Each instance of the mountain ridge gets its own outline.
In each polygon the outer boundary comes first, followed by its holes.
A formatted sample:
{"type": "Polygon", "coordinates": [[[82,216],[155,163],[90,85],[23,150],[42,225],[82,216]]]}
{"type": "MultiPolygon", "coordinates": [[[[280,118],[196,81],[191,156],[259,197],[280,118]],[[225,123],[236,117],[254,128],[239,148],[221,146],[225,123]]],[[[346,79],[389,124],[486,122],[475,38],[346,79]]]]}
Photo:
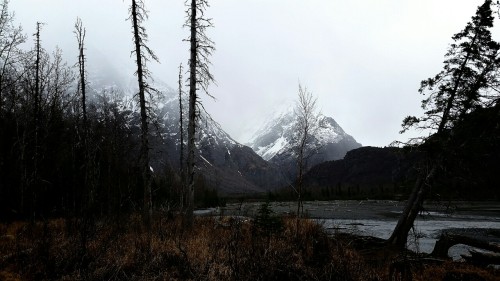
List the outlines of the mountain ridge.
{"type": "MultiPolygon", "coordinates": [[[[296,174],[293,136],[296,129],[296,119],[293,105],[289,104],[273,113],[266,123],[262,127],[258,128],[246,144],[251,147],[254,151],[264,159],[279,166],[284,173],[288,175],[289,180],[294,180],[295,172],[296,174]]],[[[322,162],[326,161],[342,159],[348,151],[362,146],[351,135],[347,134],[341,126],[331,117],[319,113],[317,128],[312,134],[312,142],[315,148],[311,148],[305,153],[310,155],[309,160],[308,167],[311,167],[322,162]]]]}
{"type": "MultiPolygon", "coordinates": [[[[284,186],[285,180],[279,177],[279,172],[276,166],[264,160],[251,149],[236,141],[205,111],[201,110],[198,121],[198,129],[196,135],[197,152],[196,157],[196,169],[202,177],[206,187],[216,189],[222,193],[230,194],[262,193],[284,186]]],[[[178,93],[160,79],[156,79],[151,83],[161,94],[154,97],[152,112],[152,116],[156,125],[152,132],[159,132],[159,136],[151,135],[151,165],[154,171],[160,171],[167,166],[178,170],[180,166],[180,137],[179,98],[178,93]]],[[[129,124],[132,128],[138,128],[139,121],[137,103],[131,98],[137,90],[131,77],[128,82],[124,80],[116,81],[90,81],[94,94],[105,92],[121,95],[121,109],[130,113],[129,124]]],[[[187,128],[187,109],[185,107],[183,117],[185,124],[184,128],[187,128]]],[[[187,98],[183,96],[183,108],[187,104],[187,98]]],[[[108,74],[108,77],[120,77],[115,74],[108,74]]],[[[186,148],[187,132],[184,137],[186,148]]]]}

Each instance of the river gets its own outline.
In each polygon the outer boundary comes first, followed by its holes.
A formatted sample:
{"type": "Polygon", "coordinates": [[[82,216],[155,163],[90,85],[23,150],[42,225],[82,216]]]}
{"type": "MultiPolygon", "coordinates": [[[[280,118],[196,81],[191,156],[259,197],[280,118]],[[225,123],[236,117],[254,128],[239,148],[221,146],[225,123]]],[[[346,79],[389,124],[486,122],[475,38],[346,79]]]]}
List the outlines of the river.
{"type": "MultiPolygon", "coordinates": [[[[397,201],[373,200],[354,201],[350,200],[339,200],[337,201],[316,201],[304,202],[304,213],[309,217],[316,220],[332,233],[338,231],[373,236],[386,239],[390,236],[404,207],[404,202],[397,201]]],[[[447,202],[443,203],[433,202],[424,206],[424,211],[418,216],[414,228],[409,237],[408,247],[414,251],[428,253],[432,251],[434,245],[442,230],[454,228],[485,228],[500,229],[500,202],[447,202]]],[[[209,213],[254,217],[262,203],[258,202],[229,203],[225,208],[214,210],[209,213]]],[[[295,214],[297,206],[295,202],[272,202],[269,207],[278,215],[295,214]]],[[[449,255],[456,259],[467,253],[468,248],[462,245],[457,245],[450,249],[449,255]]]]}

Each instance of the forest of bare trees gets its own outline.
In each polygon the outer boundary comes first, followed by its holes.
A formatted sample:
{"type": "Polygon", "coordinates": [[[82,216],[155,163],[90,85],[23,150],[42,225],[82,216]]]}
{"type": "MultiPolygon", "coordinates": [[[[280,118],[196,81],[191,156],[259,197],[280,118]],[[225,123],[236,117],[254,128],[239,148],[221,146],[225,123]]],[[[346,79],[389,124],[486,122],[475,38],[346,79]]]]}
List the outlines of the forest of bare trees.
{"type": "MultiPolygon", "coordinates": [[[[145,63],[150,58],[156,58],[146,45],[147,35],[141,25],[147,14],[143,3],[132,2],[130,19],[132,23],[134,49],[139,85],[138,102],[141,106],[140,114],[123,110],[124,99],[112,91],[89,89],[87,81],[86,30],[81,20],[77,19],[74,30],[78,55],[74,63],[63,62],[61,49],[50,53],[43,48],[44,23],[36,23],[36,33],[30,36],[25,35],[21,27],[14,26],[13,14],[8,9],[8,0],[1,3],[0,32],[0,60],[1,64],[0,87],[0,129],[1,133],[0,174],[0,201],[2,217],[38,219],[57,216],[106,215],[145,209],[150,216],[152,209],[151,183],[152,179],[148,157],[149,150],[148,143],[150,121],[147,115],[150,106],[146,99],[151,92],[147,79],[151,78],[145,63]],[[31,41],[35,43],[30,51],[22,49],[20,44],[31,41]],[[131,124],[141,124],[141,133],[135,130],[131,124]]],[[[157,188],[160,194],[168,194],[173,187],[164,185],[157,188]]],[[[166,175],[159,173],[156,180],[163,183],[166,175]]],[[[166,202],[164,196],[155,202],[166,202]]]]}
{"type": "Polygon", "coordinates": [[[179,91],[181,152],[179,165],[183,171],[179,174],[168,164],[162,171],[154,171],[152,162],[170,163],[170,159],[158,159],[158,155],[167,155],[152,146],[164,142],[156,104],[162,93],[154,88],[149,64],[159,60],[148,45],[148,35],[144,26],[148,16],[148,9],[142,0],[131,0],[128,17],[132,33],[132,55],[130,59],[136,63],[137,91],[132,102],[114,89],[95,89],[89,86],[87,60],[88,33],[81,19],[77,18],[74,26],[75,46],[78,55],[73,62],[64,62],[61,48],[51,52],[44,49],[44,27],[47,23],[35,22],[36,32],[26,36],[21,26],[14,26],[14,14],[9,9],[9,1],[5,0],[1,3],[0,32],[0,123],[1,136],[0,171],[0,198],[1,212],[5,218],[29,218],[34,220],[46,217],[115,215],[135,211],[142,211],[146,225],[150,225],[153,209],[161,206],[181,210],[191,224],[195,201],[194,196],[195,186],[204,185],[201,176],[195,175],[196,143],[200,111],[204,109],[199,98],[200,91],[208,94],[208,85],[215,81],[209,69],[211,55],[215,49],[214,44],[205,32],[212,26],[211,19],[205,17],[205,10],[210,6],[207,1],[194,0],[186,5],[186,26],[188,30],[188,78],[184,80],[182,67],[179,73],[179,91]],[[182,96],[184,83],[189,89],[189,95],[185,104],[182,96]],[[33,47],[28,51],[21,45],[31,41],[33,47]],[[131,102],[137,105],[137,112],[129,110],[131,102]]]}

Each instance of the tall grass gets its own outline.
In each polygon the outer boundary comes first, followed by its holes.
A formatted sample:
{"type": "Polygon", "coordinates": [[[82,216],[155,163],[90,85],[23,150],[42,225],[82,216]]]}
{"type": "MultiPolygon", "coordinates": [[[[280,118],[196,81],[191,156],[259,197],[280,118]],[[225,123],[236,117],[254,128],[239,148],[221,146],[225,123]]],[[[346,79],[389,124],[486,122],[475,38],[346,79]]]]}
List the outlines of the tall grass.
{"type": "MultiPolygon", "coordinates": [[[[17,222],[0,226],[0,280],[387,280],[387,264],[373,265],[358,251],[349,246],[349,238],[329,236],[320,225],[305,219],[301,220],[297,236],[295,218],[282,218],[279,230],[269,229],[251,220],[227,217],[215,218],[197,218],[191,231],[183,229],[180,218],[168,218],[159,215],[154,218],[151,243],[149,245],[148,234],[137,214],[121,218],[101,219],[90,224],[76,219],[62,219],[33,223],[17,222]]],[[[416,280],[442,280],[432,278],[432,269],[415,271],[414,276],[427,276],[416,280]]],[[[493,276],[489,270],[481,276],[493,276]]]]}

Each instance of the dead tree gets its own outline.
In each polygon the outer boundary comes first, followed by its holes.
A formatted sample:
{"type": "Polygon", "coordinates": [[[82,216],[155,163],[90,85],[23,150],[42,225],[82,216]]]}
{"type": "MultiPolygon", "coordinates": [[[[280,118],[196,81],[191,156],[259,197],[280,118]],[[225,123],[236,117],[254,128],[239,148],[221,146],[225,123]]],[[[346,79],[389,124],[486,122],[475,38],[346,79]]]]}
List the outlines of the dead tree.
{"type": "MultiPolygon", "coordinates": [[[[74,28],[74,33],[76,37],[78,45],[78,76],[79,74],[78,83],[78,87],[80,94],[80,98],[83,124],[82,125],[82,130],[80,134],[80,148],[82,149],[84,158],[83,161],[83,168],[84,172],[83,183],[84,198],[86,198],[82,204],[84,209],[87,209],[92,204],[93,190],[90,183],[91,173],[91,158],[93,158],[90,151],[89,142],[89,131],[87,119],[86,100],[86,73],[85,64],[86,60],[85,53],[85,41],[86,31],[80,18],[77,18],[74,28]]],[[[86,216],[89,210],[82,210],[82,215],[86,216]]]]}
{"type": "MultiPolygon", "coordinates": [[[[183,108],[183,104],[182,97],[184,93],[182,84],[183,82],[183,78],[182,73],[183,69],[182,62],[179,66],[178,86],[179,96],[179,132],[180,138],[179,143],[180,149],[179,164],[179,168],[181,179],[181,184],[183,187],[185,182],[184,169],[184,130],[183,123],[184,119],[183,108]]],[[[181,187],[180,193],[180,209],[182,209],[184,205],[184,200],[185,196],[184,195],[185,189],[181,187]]]]}
{"type": "MultiPolygon", "coordinates": [[[[33,164],[32,187],[32,206],[33,212],[36,208],[36,196],[38,181],[38,168],[40,157],[39,153],[40,139],[40,128],[41,118],[40,114],[41,108],[41,96],[40,83],[41,61],[42,51],[40,38],[40,34],[42,23],[37,22],[36,26],[35,41],[35,52],[36,56],[35,63],[35,89],[33,94],[34,106],[33,112],[34,120],[34,147],[33,164]]],[[[35,218],[35,214],[33,214],[33,219],[35,218]]]]}
{"type": "Polygon", "coordinates": [[[498,233],[491,229],[450,229],[452,230],[443,231],[436,243],[432,253],[432,255],[441,258],[447,258],[449,249],[453,246],[458,244],[462,244],[498,253],[500,253],[500,247],[498,233]],[[493,240],[495,241],[488,241],[493,240]]]}
{"type": "Polygon", "coordinates": [[[87,252],[88,233],[90,228],[93,223],[92,219],[91,208],[93,204],[93,185],[90,180],[91,174],[90,160],[91,156],[89,144],[89,135],[87,119],[86,100],[86,72],[85,65],[86,59],[84,49],[85,51],[85,41],[86,31],[80,18],[77,18],[74,28],[74,33],[76,37],[78,45],[78,87],[80,91],[81,105],[83,124],[82,123],[83,131],[83,136],[81,144],[81,148],[83,151],[83,166],[84,174],[82,188],[83,186],[82,218],[83,220],[80,227],[80,256],[84,256],[87,252]]]}
{"type": "Polygon", "coordinates": [[[85,135],[87,128],[87,123],[86,100],[86,72],[85,65],[86,59],[84,51],[85,49],[84,43],[85,43],[86,30],[83,26],[83,24],[80,18],[77,18],[74,29],[75,28],[74,32],[77,39],[78,45],[78,63],[79,83],[79,87],[81,95],[81,104],[83,123],[84,131],[85,135]]]}
{"type": "Polygon", "coordinates": [[[148,13],[142,0],[133,0],[129,9],[132,25],[134,48],[132,52],[135,56],[135,60],[137,69],[135,73],[137,77],[139,90],[138,95],[140,111],[141,129],[141,142],[139,160],[140,166],[142,170],[142,182],[144,190],[144,207],[143,211],[144,221],[148,229],[151,230],[152,210],[152,192],[151,188],[152,180],[152,173],[150,165],[149,146],[149,123],[148,110],[149,106],[146,98],[146,94],[150,95],[153,90],[149,85],[147,81],[150,77],[150,73],[145,64],[151,59],[158,61],[158,59],[151,49],[146,44],[148,37],[145,27],[143,25],[144,20],[147,19],[148,13]]]}
{"type": "Polygon", "coordinates": [[[415,184],[405,208],[388,242],[402,248],[406,246],[408,234],[423,204],[425,198],[439,169],[446,165],[445,154],[449,147],[453,129],[456,124],[477,107],[493,105],[490,95],[492,85],[498,85],[498,76],[494,74],[499,70],[499,61],[498,56],[500,45],[492,39],[490,30],[493,26],[493,18],[491,8],[492,0],[486,0],[477,10],[476,14],[463,30],[452,37],[453,41],[446,55],[445,66],[443,70],[434,77],[422,81],[419,92],[428,96],[422,102],[422,106],[427,112],[420,118],[409,116],[403,120],[403,132],[412,127],[434,131],[432,135],[417,140],[417,146],[428,153],[428,166],[422,170],[415,184]]]}
{"type": "Polygon", "coordinates": [[[309,157],[309,153],[314,150],[311,146],[314,146],[314,134],[318,127],[318,115],[316,107],[316,98],[313,97],[312,93],[308,92],[307,88],[299,84],[298,100],[294,110],[295,118],[296,116],[295,133],[293,140],[293,146],[296,154],[297,170],[296,186],[297,198],[297,218],[301,218],[303,209],[302,194],[303,192],[302,187],[303,175],[307,168],[307,158],[309,157]]]}
{"type": "Polygon", "coordinates": [[[195,152],[196,148],[195,137],[197,124],[196,124],[199,114],[198,106],[199,102],[197,91],[199,86],[208,96],[208,87],[211,82],[214,82],[214,78],[209,69],[210,62],[209,57],[215,49],[214,43],[206,34],[206,29],[213,26],[211,19],[205,17],[205,10],[209,7],[208,0],[191,0],[190,4],[187,9],[187,14],[185,26],[190,29],[190,36],[187,40],[190,44],[189,75],[189,95],[188,118],[188,142],[187,146],[188,150],[187,161],[187,185],[185,213],[185,225],[189,227],[193,222],[194,200],[195,161],[195,152]]]}

